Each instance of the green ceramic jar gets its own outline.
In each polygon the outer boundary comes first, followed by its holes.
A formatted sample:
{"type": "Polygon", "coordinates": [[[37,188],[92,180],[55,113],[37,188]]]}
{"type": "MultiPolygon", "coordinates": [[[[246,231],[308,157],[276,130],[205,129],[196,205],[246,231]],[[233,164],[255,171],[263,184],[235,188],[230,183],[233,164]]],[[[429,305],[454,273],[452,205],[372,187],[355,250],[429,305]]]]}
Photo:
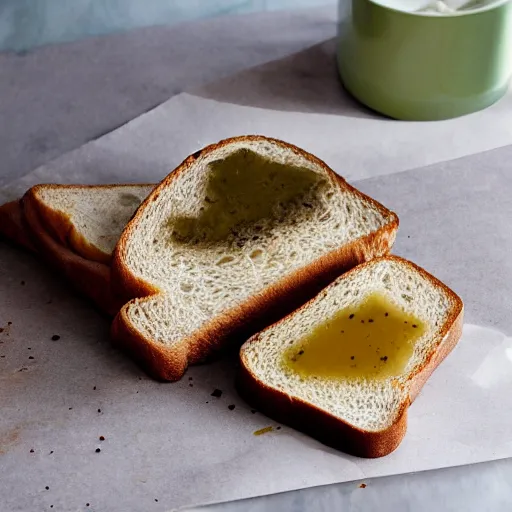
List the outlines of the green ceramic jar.
{"type": "Polygon", "coordinates": [[[500,99],[507,91],[512,72],[512,0],[500,0],[483,7],[447,15],[405,12],[376,2],[381,0],[339,0],[338,66],[343,83],[350,93],[367,106],[390,117],[405,120],[436,120],[456,117],[485,108],[500,99]]]}

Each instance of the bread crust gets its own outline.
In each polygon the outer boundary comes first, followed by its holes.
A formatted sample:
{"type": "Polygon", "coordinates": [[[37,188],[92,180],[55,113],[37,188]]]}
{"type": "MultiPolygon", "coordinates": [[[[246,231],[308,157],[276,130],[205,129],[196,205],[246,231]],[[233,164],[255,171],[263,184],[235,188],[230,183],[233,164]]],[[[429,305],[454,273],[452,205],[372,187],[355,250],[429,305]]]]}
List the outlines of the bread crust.
{"type": "Polygon", "coordinates": [[[138,185],[148,187],[154,186],[154,184],[133,184],[99,185],[69,185],[43,184],[32,187],[28,192],[32,208],[36,211],[41,223],[47,230],[55,240],[71,251],[90,261],[95,261],[109,265],[113,256],[101,250],[95,245],[89,242],[80,232],[72,221],[70,215],[65,212],[51,208],[45,202],[40,200],[39,193],[44,190],[49,190],[61,188],[97,191],[98,190],[118,189],[124,187],[133,187],[138,185]]]}
{"type": "Polygon", "coordinates": [[[34,190],[30,189],[21,200],[21,203],[26,229],[37,252],[41,254],[47,263],[64,276],[74,287],[78,292],[92,300],[101,311],[113,317],[119,310],[120,304],[113,296],[111,292],[110,267],[103,263],[88,260],[75,253],[55,240],[46,230],[47,220],[43,221],[39,218],[38,199],[34,195],[34,190]]]}
{"type": "Polygon", "coordinates": [[[22,247],[33,252],[37,252],[32,242],[25,229],[22,216],[22,209],[19,200],[15,200],[0,206],[0,235],[22,247]]]}
{"type": "MultiPolygon", "coordinates": [[[[406,383],[406,397],[393,423],[387,428],[380,431],[365,431],[340,419],[310,403],[269,386],[254,375],[248,366],[244,356],[244,345],[240,351],[240,367],[236,381],[237,392],[251,405],[274,419],[306,433],[316,438],[325,444],[353,455],[368,458],[382,457],[392,452],[398,447],[406,432],[408,407],[420,393],[421,389],[432,373],[454,348],[461,336],[462,331],[464,307],[461,299],[447,286],[423,269],[411,262],[397,256],[390,255],[381,259],[395,260],[418,272],[438,288],[442,288],[450,299],[451,308],[448,317],[439,334],[437,341],[424,363],[413,372],[406,383]]],[[[373,265],[375,260],[362,264],[346,273],[340,280],[344,279],[368,265],[373,265]]],[[[262,333],[258,333],[245,343],[257,344],[262,333]]],[[[308,307],[310,303],[305,303],[297,312],[308,307]]],[[[272,325],[261,332],[272,329],[272,325]]]]}
{"type": "Polygon", "coordinates": [[[260,136],[243,136],[221,141],[191,155],[158,185],[141,205],[121,236],[114,252],[112,263],[112,280],[115,293],[127,303],[118,314],[112,327],[112,337],[117,345],[125,349],[146,369],[150,368],[152,376],[166,380],[175,381],[181,378],[187,366],[204,360],[213,353],[234,343],[240,345],[249,336],[286,315],[310,299],[324,287],[345,271],[366,260],[389,253],[395,239],[399,221],[397,216],[379,203],[348,184],[322,161],[297,147],[281,141],[260,136]],[[287,148],[311,161],[326,171],[339,186],[347,189],[377,209],[389,222],[378,230],[351,243],[333,250],[306,267],[293,272],[272,286],[214,319],[186,339],[175,345],[165,346],[137,331],[125,311],[134,302],[164,292],[132,274],[125,262],[127,242],[147,207],[158,198],[160,192],[182,173],[187,172],[197,159],[202,155],[236,142],[269,140],[287,148]]]}

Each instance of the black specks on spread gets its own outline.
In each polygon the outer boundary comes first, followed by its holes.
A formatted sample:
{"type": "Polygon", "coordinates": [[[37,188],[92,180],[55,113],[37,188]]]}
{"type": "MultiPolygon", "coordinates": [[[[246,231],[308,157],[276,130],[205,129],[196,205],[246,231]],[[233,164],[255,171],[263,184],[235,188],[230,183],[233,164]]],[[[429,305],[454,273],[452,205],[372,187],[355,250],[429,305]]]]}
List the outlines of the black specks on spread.
{"type": "Polygon", "coordinates": [[[95,452],[98,453],[102,452],[101,451],[101,449],[100,448],[96,448],[95,452]]]}
{"type": "Polygon", "coordinates": [[[211,396],[218,398],[220,398],[222,395],[222,390],[218,389],[215,389],[211,394],[211,396]]]}
{"type": "Polygon", "coordinates": [[[60,336],[56,334],[52,336],[51,339],[52,341],[56,341],[60,340],[60,336]]]}
{"type": "Polygon", "coordinates": [[[349,319],[353,319],[355,315],[354,314],[350,314],[349,317],[349,319]]]}
{"type": "Polygon", "coordinates": [[[229,410],[233,410],[235,409],[235,405],[233,404],[229,405],[228,408],[229,410]]]}

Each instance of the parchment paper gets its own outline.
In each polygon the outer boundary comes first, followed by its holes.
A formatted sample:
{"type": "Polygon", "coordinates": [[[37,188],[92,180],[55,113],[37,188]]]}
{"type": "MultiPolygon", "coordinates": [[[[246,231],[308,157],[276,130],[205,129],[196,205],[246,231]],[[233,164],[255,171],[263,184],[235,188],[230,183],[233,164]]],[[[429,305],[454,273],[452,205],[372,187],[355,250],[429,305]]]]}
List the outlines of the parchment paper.
{"type": "Polygon", "coordinates": [[[259,413],[254,413],[233,391],[234,361],[229,359],[191,369],[180,383],[162,384],[149,380],[128,358],[109,347],[108,323],[30,256],[1,243],[0,249],[0,356],[0,436],[0,493],[5,510],[47,510],[52,504],[56,510],[84,510],[87,502],[95,511],[168,510],[179,506],[233,499],[367,477],[438,468],[512,456],[512,344],[510,339],[512,283],[511,177],[512,146],[413,171],[372,178],[355,184],[400,214],[401,226],[395,252],[411,259],[428,269],[459,293],[466,303],[466,324],[462,341],[429,381],[410,410],[408,434],[397,452],[378,460],[357,459],[331,449],[287,427],[257,437],[252,433],[260,428],[277,424],[259,413]],[[210,395],[215,389],[223,390],[220,399],[210,395]]]}
{"type": "Polygon", "coordinates": [[[95,183],[101,181],[144,181],[159,180],[191,153],[204,146],[225,137],[251,133],[259,133],[284,139],[314,153],[349,180],[393,173],[512,144],[512,92],[491,108],[468,116],[440,122],[400,122],[381,117],[357,103],[341,88],[336,71],[334,39],[295,54],[249,70],[191,92],[175,96],[158,107],[105,136],[61,157],[0,192],[0,201],[12,198],[34,183],[50,181],[95,183]]]}
{"type": "Polygon", "coordinates": [[[380,460],[364,460],[346,456],[286,427],[257,437],[252,432],[275,423],[246,406],[233,391],[234,360],[192,368],[179,384],[162,384],[151,381],[128,359],[111,348],[108,339],[109,322],[73,294],[34,258],[6,245],[0,244],[0,363],[0,494],[5,510],[63,509],[112,511],[165,510],[180,506],[233,499],[367,477],[430,469],[512,456],[512,414],[510,336],[512,321],[512,203],[511,146],[485,151],[512,143],[512,95],[483,112],[455,120],[433,123],[403,123],[382,118],[353,102],[339,87],[334,66],[332,40],[302,53],[172,99],[121,128],[42,167],[0,191],[0,202],[16,197],[37,182],[97,183],[158,181],[190,152],[226,136],[255,132],[280,137],[316,153],[342,175],[398,213],[402,223],[395,252],[416,261],[455,289],[466,303],[466,324],[462,341],[431,379],[410,411],[408,434],[398,451],[380,460]],[[215,389],[223,390],[220,399],[210,395],[215,389]]]}

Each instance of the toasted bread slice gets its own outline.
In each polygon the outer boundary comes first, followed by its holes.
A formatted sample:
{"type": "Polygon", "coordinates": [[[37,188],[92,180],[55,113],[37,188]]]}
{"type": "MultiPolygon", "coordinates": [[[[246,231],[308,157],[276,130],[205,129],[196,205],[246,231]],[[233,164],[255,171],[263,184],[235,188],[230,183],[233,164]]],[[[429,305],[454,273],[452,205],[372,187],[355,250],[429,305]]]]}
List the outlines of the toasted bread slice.
{"type": "Polygon", "coordinates": [[[113,340],[131,352],[150,374],[160,379],[175,380],[181,378],[188,364],[200,362],[232,340],[253,333],[277,320],[305,302],[342,272],[362,262],[388,253],[395,239],[398,222],[396,215],[349,185],[317,158],[296,147],[280,141],[259,136],[248,136],[224,140],[190,156],[151,193],[125,229],[115,250],[113,262],[113,283],[123,297],[135,299],[127,303],[115,318],[112,330],[113,340]]]}
{"type": "Polygon", "coordinates": [[[393,256],[386,256],[360,265],[339,278],[301,308],[248,340],[240,350],[241,367],[237,385],[240,394],[254,407],[273,418],[307,433],[329,445],[360,457],[380,457],[392,452],[405,436],[408,408],[434,370],[455,346],[461,335],[463,320],[463,303],[456,294],[435,278],[409,261],[393,256]],[[390,304],[381,310],[375,309],[370,316],[362,311],[378,293],[390,304]]]}

